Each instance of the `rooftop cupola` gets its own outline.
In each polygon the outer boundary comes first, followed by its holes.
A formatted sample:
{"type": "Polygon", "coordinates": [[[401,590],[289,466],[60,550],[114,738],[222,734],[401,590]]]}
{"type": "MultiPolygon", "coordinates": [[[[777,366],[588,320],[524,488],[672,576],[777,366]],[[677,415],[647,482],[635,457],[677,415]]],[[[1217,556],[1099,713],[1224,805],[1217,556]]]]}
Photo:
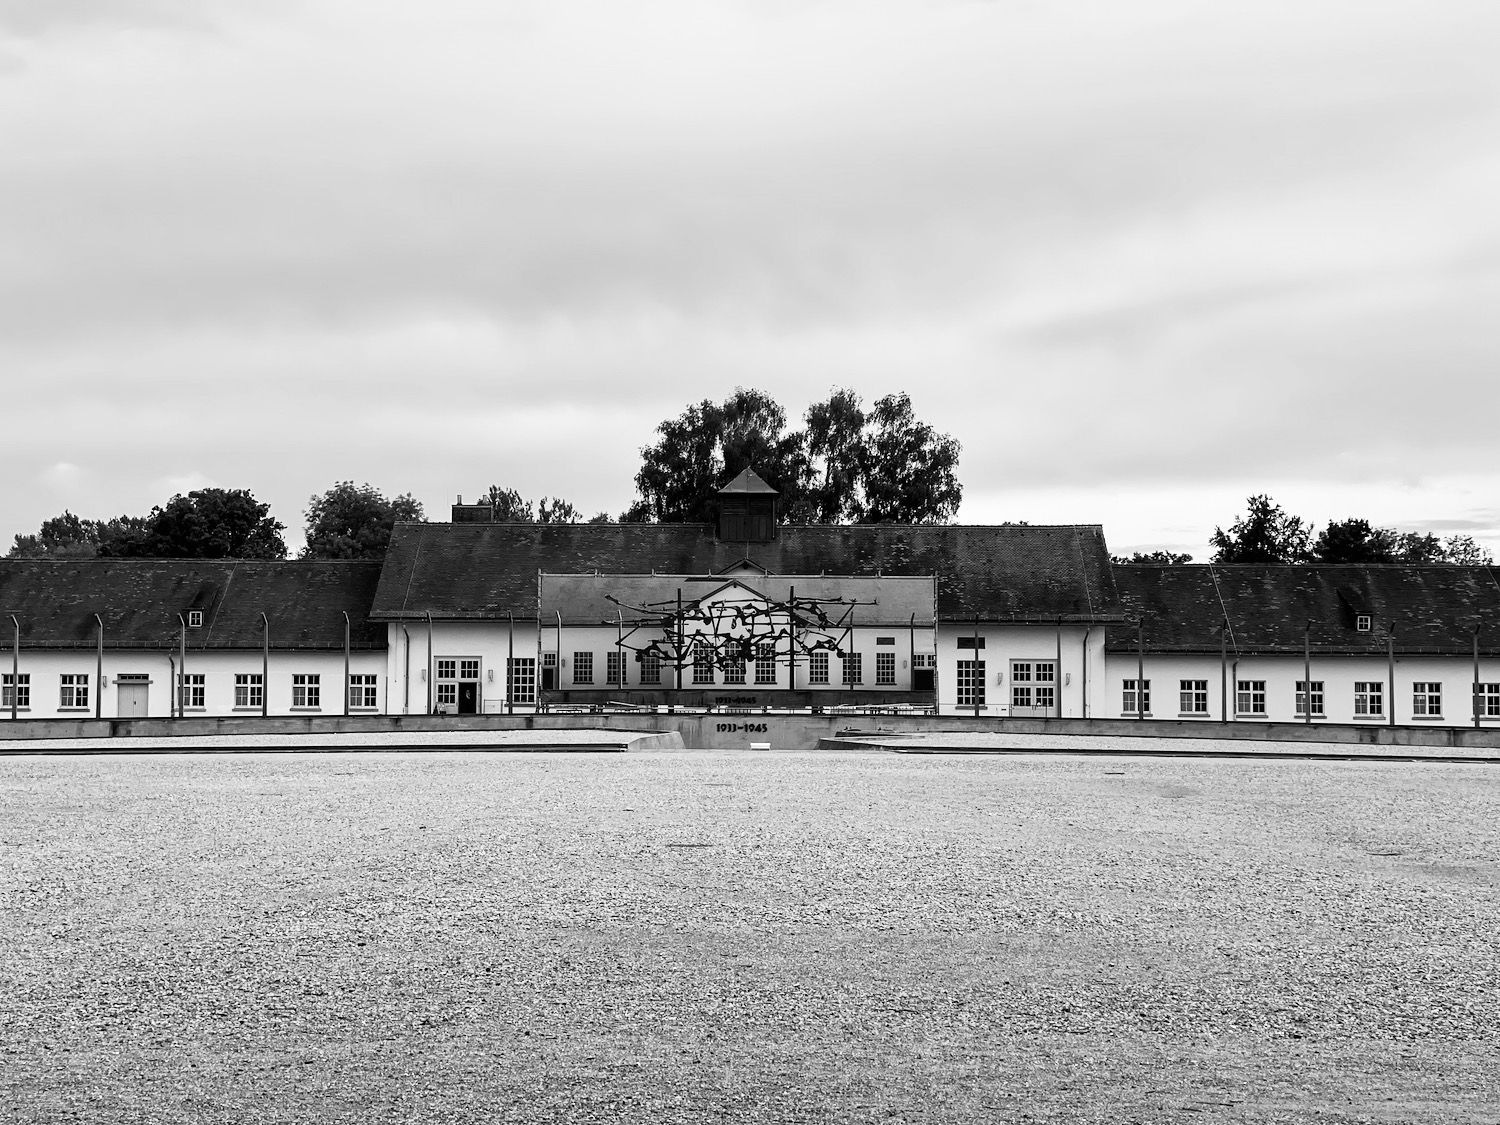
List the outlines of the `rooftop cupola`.
{"type": "Polygon", "coordinates": [[[779,493],[748,467],[716,493],[720,499],[719,522],[719,539],[733,542],[768,542],[776,536],[776,501],[779,493]]]}

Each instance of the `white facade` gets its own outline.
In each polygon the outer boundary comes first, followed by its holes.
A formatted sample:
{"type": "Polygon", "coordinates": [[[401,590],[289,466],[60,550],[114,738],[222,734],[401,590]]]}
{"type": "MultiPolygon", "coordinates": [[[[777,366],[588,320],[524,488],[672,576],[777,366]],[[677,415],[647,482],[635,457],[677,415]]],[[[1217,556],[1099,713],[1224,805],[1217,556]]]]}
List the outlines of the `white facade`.
{"type": "MultiPolygon", "coordinates": [[[[1472,726],[1474,718],[1474,661],[1456,656],[1398,655],[1393,669],[1386,658],[1368,655],[1314,656],[1310,665],[1313,694],[1312,722],[1374,724],[1472,726]]],[[[1307,722],[1297,694],[1306,675],[1301,655],[1231,657],[1223,667],[1218,655],[1154,655],[1148,651],[1143,662],[1148,694],[1146,718],[1221,720],[1233,721],[1307,722]]],[[[1116,651],[1108,655],[1107,689],[1101,695],[1093,717],[1135,718],[1132,693],[1138,665],[1137,655],[1116,651]]],[[[1500,726],[1500,660],[1480,661],[1480,726],[1500,726]]]]}
{"type": "MultiPolygon", "coordinates": [[[[22,649],[20,656],[21,695],[17,707],[17,718],[92,718],[98,712],[102,718],[169,717],[173,712],[172,683],[180,658],[180,652],[105,649],[101,679],[95,650],[22,649]]],[[[261,690],[268,688],[264,702],[269,716],[344,714],[344,656],[342,652],[271,650],[267,681],[261,650],[195,652],[188,650],[187,716],[261,715],[261,690]]],[[[378,651],[354,651],[350,658],[350,675],[357,678],[351,698],[350,714],[383,714],[387,706],[386,653],[378,651]]],[[[0,721],[10,718],[12,664],[9,651],[0,660],[0,721]]]]}

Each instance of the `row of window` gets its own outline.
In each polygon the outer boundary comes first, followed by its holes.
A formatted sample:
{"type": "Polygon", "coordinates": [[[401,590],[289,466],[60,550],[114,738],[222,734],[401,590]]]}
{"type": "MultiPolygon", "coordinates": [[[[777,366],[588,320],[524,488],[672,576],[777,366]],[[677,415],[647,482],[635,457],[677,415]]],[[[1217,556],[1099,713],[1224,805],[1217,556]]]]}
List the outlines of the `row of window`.
{"type": "MultiPolygon", "coordinates": [[[[1057,705],[1057,665],[1055,661],[1011,660],[1010,665],[1010,705],[1012,709],[1037,708],[1051,710],[1057,705]]],[[[985,706],[986,698],[985,686],[986,662],[982,660],[958,660],[956,672],[957,703],[961,707],[985,706]]],[[[974,648],[974,638],[959,638],[960,642],[969,641],[968,646],[960,643],[960,647],[974,648]]],[[[982,648],[984,639],[980,636],[978,647],[982,648]]]]}
{"type": "MultiPolygon", "coordinates": [[[[691,683],[696,687],[720,683],[712,644],[700,643],[693,648],[691,683]]],[[[757,649],[753,664],[754,684],[774,686],[777,682],[778,662],[774,646],[764,645],[757,649]]],[[[594,652],[575,651],[572,656],[572,682],[575,686],[592,685],[594,681],[594,652]]],[[[830,654],[824,650],[808,654],[807,683],[830,684],[830,654]]],[[[853,686],[864,682],[863,653],[844,653],[841,658],[841,683],[853,686]]],[[[745,685],[751,665],[742,655],[724,660],[722,684],[745,685]]],[[[875,684],[896,685],[896,655],[891,652],[876,652],[875,657],[875,684]]],[[[605,685],[622,685],[625,681],[625,655],[620,652],[606,653],[605,685]]],[[[661,684],[661,662],[658,656],[643,653],[640,663],[640,684],[649,686],[661,684]]],[[[936,659],[930,655],[914,657],[913,667],[932,666],[926,662],[936,659]]],[[[556,658],[550,653],[543,658],[556,658]]]]}
{"type": "MultiPolygon", "coordinates": [[[[1265,680],[1236,680],[1235,712],[1240,715],[1263,715],[1267,713],[1267,689],[1265,680]]],[[[1354,712],[1356,716],[1386,716],[1384,681],[1354,681],[1354,712]]],[[[1412,711],[1415,716],[1442,717],[1443,686],[1441,682],[1417,681],[1412,684],[1412,711]]],[[[1179,680],[1179,712],[1186,715],[1207,714],[1209,710],[1209,680],[1179,680]]],[[[1310,701],[1312,716],[1325,715],[1325,681],[1295,681],[1294,706],[1296,716],[1307,716],[1310,701]]],[[[1129,714],[1151,711],[1151,680],[1141,681],[1139,693],[1136,679],[1124,679],[1122,685],[1122,712],[1129,714]]],[[[1480,714],[1486,717],[1500,717],[1500,683],[1481,683],[1477,685],[1480,714]]]]}
{"type": "MultiPolygon", "coordinates": [[[[31,707],[31,673],[5,673],[0,679],[0,709],[31,707]]],[[[59,708],[64,710],[90,707],[90,678],[88,674],[62,674],[59,678],[59,708]]],[[[263,673],[245,673],[234,675],[234,707],[239,708],[260,708],[265,704],[263,673]]],[[[315,709],[321,706],[321,675],[314,673],[292,675],[291,707],[315,709]]],[[[360,709],[378,708],[378,677],[373,674],[350,674],[348,685],[349,707],[360,709]]],[[[177,677],[182,704],[187,709],[206,707],[206,674],[195,673],[177,677]]]]}

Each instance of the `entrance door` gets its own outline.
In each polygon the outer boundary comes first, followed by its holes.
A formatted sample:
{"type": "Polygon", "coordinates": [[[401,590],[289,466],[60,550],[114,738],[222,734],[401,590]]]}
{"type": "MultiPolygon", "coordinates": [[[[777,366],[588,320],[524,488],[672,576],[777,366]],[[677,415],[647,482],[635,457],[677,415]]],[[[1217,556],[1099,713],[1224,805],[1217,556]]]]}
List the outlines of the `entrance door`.
{"type": "Polygon", "coordinates": [[[117,697],[118,717],[123,718],[144,718],[149,716],[148,702],[149,687],[147,683],[117,682],[117,697]]]}
{"type": "Polygon", "coordinates": [[[478,682],[467,681],[459,683],[458,688],[457,710],[459,714],[476,714],[478,709],[478,682]]]}

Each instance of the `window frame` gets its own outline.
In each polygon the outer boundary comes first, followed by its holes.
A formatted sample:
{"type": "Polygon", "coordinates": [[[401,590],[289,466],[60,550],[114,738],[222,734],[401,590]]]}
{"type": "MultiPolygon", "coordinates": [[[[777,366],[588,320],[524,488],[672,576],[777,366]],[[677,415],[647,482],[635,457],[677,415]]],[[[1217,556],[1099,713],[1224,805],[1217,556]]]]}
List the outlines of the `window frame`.
{"type": "Polygon", "coordinates": [[[294,673],[292,677],[292,704],[292,709],[321,710],[321,673],[294,673]]]}
{"type": "Polygon", "coordinates": [[[536,704],[539,679],[537,657],[507,657],[506,673],[507,677],[507,695],[511,704],[536,704]]]}
{"type": "Polygon", "coordinates": [[[828,685],[830,681],[830,669],[831,663],[828,651],[824,650],[820,650],[809,653],[808,672],[808,684],[813,685],[828,685]]]}
{"type": "Polygon", "coordinates": [[[700,638],[693,640],[692,651],[692,686],[716,686],[716,673],[713,646],[707,639],[700,638]]]}
{"type": "Polygon", "coordinates": [[[1354,714],[1356,718],[1385,718],[1384,698],[1385,681],[1354,681],[1354,714]]]}
{"type": "Polygon", "coordinates": [[[957,707],[987,709],[986,692],[987,661],[970,659],[956,661],[955,680],[957,707]]]}
{"type": "Polygon", "coordinates": [[[1242,680],[1236,677],[1236,696],[1235,703],[1237,716],[1263,716],[1267,714],[1266,705],[1266,680],[1242,680]],[[1248,700],[1249,708],[1242,705],[1248,700]]]}
{"type": "Polygon", "coordinates": [[[250,673],[235,673],[234,688],[234,710],[260,710],[264,705],[264,675],[258,671],[250,673]]]}
{"type": "Polygon", "coordinates": [[[622,687],[626,686],[626,674],[625,655],[622,649],[617,648],[606,653],[606,686],[613,686],[622,687]]]}
{"type": "Polygon", "coordinates": [[[862,685],[863,681],[863,652],[849,651],[842,654],[841,659],[841,685],[848,686],[862,685]]]}
{"type": "MultiPolygon", "coordinates": [[[[1311,692],[1314,709],[1311,713],[1312,718],[1326,717],[1326,704],[1325,681],[1311,681],[1311,692]]],[[[1308,717],[1305,698],[1308,681],[1294,681],[1294,716],[1301,718],[1308,717]]]]}
{"type": "Polygon", "coordinates": [[[572,663],[570,681],[575,686],[594,686],[593,672],[593,658],[595,654],[591,651],[575,650],[572,655],[572,663]]]}
{"type": "Polygon", "coordinates": [[[30,710],[31,698],[31,673],[25,672],[14,674],[6,671],[0,681],[0,700],[3,700],[3,708],[9,710],[12,706],[12,694],[16,695],[15,710],[30,710]],[[17,679],[17,683],[12,683],[13,678],[17,679]]]}
{"type": "MultiPolygon", "coordinates": [[[[370,673],[349,673],[347,687],[349,710],[379,710],[378,690],[378,675],[370,673]]],[[[455,685],[459,682],[475,682],[473,681],[454,681],[455,685]]]]}
{"type": "Polygon", "coordinates": [[[1190,716],[1205,715],[1209,713],[1208,680],[1179,679],[1179,714],[1190,716]]]}
{"type": "Polygon", "coordinates": [[[1141,704],[1138,711],[1136,703],[1138,677],[1122,678],[1122,716],[1151,715],[1152,680],[1146,677],[1139,682],[1143,685],[1140,692],[1141,704]]]}
{"type": "Polygon", "coordinates": [[[896,686],[896,675],[895,652],[876,651],[876,686],[896,686]]]}
{"type": "Polygon", "coordinates": [[[1412,698],[1413,716],[1425,719],[1441,719],[1443,715],[1442,708],[1442,681],[1414,681],[1412,687],[1412,698]]]}
{"type": "Polygon", "coordinates": [[[754,681],[756,685],[774,687],[778,681],[778,664],[775,643],[771,641],[762,641],[757,644],[755,652],[754,670],[755,674],[754,681]]]}

